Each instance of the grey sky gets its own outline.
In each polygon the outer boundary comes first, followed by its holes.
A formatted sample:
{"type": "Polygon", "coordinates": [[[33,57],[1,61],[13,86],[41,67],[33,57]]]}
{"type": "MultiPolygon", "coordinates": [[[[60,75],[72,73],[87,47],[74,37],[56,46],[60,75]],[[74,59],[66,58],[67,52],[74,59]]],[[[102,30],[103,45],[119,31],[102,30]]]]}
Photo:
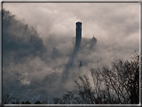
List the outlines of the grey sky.
{"type": "MultiPolygon", "coordinates": [[[[15,17],[22,22],[28,24],[28,26],[33,26],[36,28],[37,32],[42,39],[44,44],[40,43],[40,38],[33,37],[42,48],[43,44],[46,51],[42,55],[36,56],[32,55],[32,53],[38,48],[34,47],[35,50],[31,52],[31,57],[30,55],[25,58],[20,60],[18,64],[14,61],[9,61],[10,65],[5,68],[5,77],[10,79],[12,81],[20,81],[19,85],[13,82],[13,86],[15,86],[15,90],[19,90],[23,88],[17,86],[24,85],[30,89],[36,89],[33,91],[39,94],[39,90],[47,89],[48,93],[52,93],[54,96],[60,89],[56,88],[50,89],[46,82],[52,80],[48,77],[54,78],[53,75],[57,73],[57,77],[61,77],[64,68],[69,56],[72,51],[73,47],[73,37],[75,37],[75,24],[78,20],[82,22],[82,38],[82,44],[89,41],[94,35],[97,39],[97,43],[95,47],[90,51],[87,46],[82,48],[79,52],[74,62],[75,66],[71,70],[74,72],[70,72],[69,81],[63,86],[67,89],[71,89],[73,85],[72,79],[76,79],[73,73],[79,70],[77,66],[81,59],[85,66],[81,68],[82,74],[86,74],[89,75],[87,71],[90,66],[93,67],[100,66],[103,64],[110,64],[113,59],[130,59],[136,49],[138,54],[139,48],[139,20],[140,4],[136,3],[75,3],[4,3],[2,7],[9,11],[13,14],[17,16],[15,17]],[[56,60],[51,60],[52,52],[53,47],[56,47],[59,53],[56,60]],[[17,75],[21,75],[19,77],[15,78],[17,75]],[[98,65],[97,61],[101,62],[98,65]],[[41,85],[37,85],[36,81],[37,82],[41,85]],[[12,72],[9,70],[13,70],[12,72]],[[45,86],[44,81],[46,84],[45,86]]],[[[23,28],[18,28],[13,22],[13,25],[9,27],[9,32],[13,34],[20,34],[23,28]]],[[[55,81],[50,81],[54,84],[58,84],[60,78],[55,81]]],[[[16,51],[15,55],[21,54],[20,51],[16,51]]],[[[23,49],[23,53],[24,52],[29,49],[23,49]]],[[[28,31],[26,37],[24,38],[28,38],[28,31]]],[[[31,44],[28,41],[27,44],[31,44]]],[[[5,83],[7,82],[5,79],[5,83]]]]}
{"type": "Polygon", "coordinates": [[[136,49],[138,52],[139,44],[139,20],[140,4],[138,3],[39,3],[4,3],[3,7],[8,10],[9,10],[14,14],[16,15],[17,19],[21,20],[28,24],[29,25],[34,26],[39,34],[39,35],[43,40],[44,44],[46,45],[48,40],[47,39],[52,36],[58,38],[57,40],[61,42],[60,38],[69,37],[75,37],[75,22],[80,21],[83,23],[82,27],[82,37],[90,39],[94,36],[93,35],[99,40],[98,44],[103,44],[101,47],[106,46],[110,48],[128,49],[131,50],[131,55],[136,49]]]}
{"type": "Polygon", "coordinates": [[[25,20],[25,23],[29,23],[28,24],[36,27],[40,36],[45,38],[46,37],[53,34],[57,36],[70,36],[74,37],[75,35],[75,22],[80,21],[83,23],[83,37],[90,38],[94,35],[99,39],[111,39],[109,38],[115,39],[113,38],[118,39],[122,37],[130,36],[131,35],[134,39],[139,26],[139,8],[140,8],[138,3],[133,4],[131,3],[119,3],[121,4],[115,3],[101,3],[103,4],[95,3],[39,3],[41,4],[35,3],[11,3],[13,4],[8,3],[4,3],[3,7],[6,9],[10,10],[12,13],[16,15],[18,19],[23,20],[21,19],[25,20]]]}

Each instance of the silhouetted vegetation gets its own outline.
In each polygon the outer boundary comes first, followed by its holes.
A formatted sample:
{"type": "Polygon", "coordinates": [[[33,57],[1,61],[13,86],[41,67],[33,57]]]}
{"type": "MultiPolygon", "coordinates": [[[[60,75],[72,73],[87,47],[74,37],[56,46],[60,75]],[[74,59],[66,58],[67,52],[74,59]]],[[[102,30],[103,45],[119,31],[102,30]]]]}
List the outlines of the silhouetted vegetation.
{"type": "Polygon", "coordinates": [[[72,104],[70,103],[77,104],[138,104],[139,102],[139,57],[136,53],[135,56],[129,61],[116,60],[113,62],[112,63],[112,67],[110,70],[109,67],[105,66],[104,67],[95,69],[91,68],[90,70],[92,79],[93,79],[93,87],[87,76],[79,76],[79,80],[77,81],[75,81],[76,86],[76,90],[69,92],[71,91],[66,92],[68,93],[64,95],[60,98],[54,98],[53,100],[55,104],[72,104]]]}
{"type": "Polygon", "coordinates": [[[33,104],[43,104],[39,101],[37,101],[33,104]]]}
{"type": "Polygon", "coordinates": [[[42,55],[43,49],[44,51],[44,46],[42,38],[40,38],[35,28],[30,26],[29,25],[24,23],[17,19],[16,20],[16,16],[11,14],[11,12],[7,11],[4,8],[2,11],[3,20],[2,18],[3,23],[2,28],[3,26],[2,32],[3,36],[2,40],[3,52],[4,60],[6,55],[10,57],[11,56],[13,56],[15,60],[19,60],[19,59],[24,57],[25,56],[29,56],[31,54],[35,56],[42,55]],[[16,54],[13,54],[14,53],[16,54]],[[13,55],[10,55],[11,54],[13,55]]]}
{"type": "MultiPolygon", "coordinates": [[[[79,76],[79,80],[75,81],[76,86],[75,90],[71,91],[66,91],[68,92],[61,97],[59,98],[54,98],[53,101],[50,101],[54,104],[138,104],[139,102],[139,56],[136,54],[130,61],[114,60],[116,61],[112,62],[112,68],[110,69],[109,67],[105,66],[101,68],[97,68],[95,69],[91,68],[90,70],[92,79],[93,79],[93,84],[92,84],[87,76],[79,76]]],[[[4,98],[3,102],[6,104],[7,103],[12,99],[14,99],[14,97],[9,97],[9,94],[2,98],[4,98]]],[[[29,100],[25,102],[22,102],[22,104],[30,104],[29,100]]],[[[38,101],[37,101],[33,104],[42,104],[42,102],[38,101]]],[[[16,101],[15,104],[17,103],[16,101]]]]}
{"type": "Polygon", "coordinates": [[[32,104],[28,101],[24,102],[21,103],[23,104],[32,104]]]}

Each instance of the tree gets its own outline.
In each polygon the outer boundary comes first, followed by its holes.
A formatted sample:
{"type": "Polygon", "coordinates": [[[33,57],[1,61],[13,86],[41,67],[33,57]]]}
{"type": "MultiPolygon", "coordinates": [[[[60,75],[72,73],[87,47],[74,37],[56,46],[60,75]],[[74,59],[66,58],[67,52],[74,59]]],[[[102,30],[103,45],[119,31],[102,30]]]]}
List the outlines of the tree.
{"type": "Polygon", "coordinates": [[[43,104],[39,101],[37,101],[33,104],[43,104]]]}
{"type": "Polygon", "coordinates": [[[95,68],[97,69],[92,68],[90,69],[92,80],[93,78],[93,87],[87,76],[79,76],[79,80],[75,81],[76,86],[76,90],[74,90],[71,92],[66,92],[68,93],[62,96],[64,97],[58,98],[54,98],[54,103],[57,104],[67,104],[71,103],[78,104],[138,104],[139,102],[139,55],[135,54],[133,58],[130,61],[116,60],[112,62],[112,68],[110,69],[109,67],[105,66],[104,66],[101,68],[95,68]]]}
{"type": "Polygon", "coordinates": [[[28,101],[24,102],[21,103],[23,104],[32,104],[28,101]]]}
{"type": "MultiPolygon", "coordinates": [[[[127,61],[117,60],[113,62],[112,63],[112,68],[110,69],[106,66],[105,66],[100,69],[99,68],[95,69],[91,69],[91,76],[92,76],[95,88],[95,92],[97,95],[104,89],[108,90],[106,91],[108,92],[103,92],[104,95],[107,96],[107,103],[114,103],[129,104],[127,103],[134,104],[138,104],[139,102],[139,57],[137,54],[131,59],[133,60],[127,61]],[[101,84],[104,84],[104,87],[100,88],[101,84]],[[119,102],[116,102],[117,101],[119,102]]],[[[86,86],[89,84],[83,84],[86,86]]],[[[104,97],[102,99],[106,100],[104,98],[104,97]]],[[[104,103],[103,101],[102,103],[104,103]]]]}

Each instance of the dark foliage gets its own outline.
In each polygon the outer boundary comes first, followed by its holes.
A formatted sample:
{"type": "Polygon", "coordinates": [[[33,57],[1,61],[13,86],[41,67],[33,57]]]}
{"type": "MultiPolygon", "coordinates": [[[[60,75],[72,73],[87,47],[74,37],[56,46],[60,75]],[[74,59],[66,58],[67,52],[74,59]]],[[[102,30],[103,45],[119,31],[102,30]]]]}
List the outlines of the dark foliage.
{"type": "Polygon", "coordinates": [[[35,56],[39,55],[41,56],[44,49],[44,46],[42,38],[40,38],[37,32],[34,27],[27,26],[29,25],[24,23],[17,19],[16,18],[14,14],[13,16],[10,12],[3,9],[2,12],[3,16],[2,23],[3,21],[2,30],[2,38],[3,54],[3,58],[7,58],[5,56],[11,57],[10,56],[16,60],[16,59],[20,60],[19,59],[25,56],[29,56],[30,55],[35,56]]]}
{"type": "Polygon", "coordinates": [[[24,102],[21,103],[23,104],[32,104],[28,101],[24,102]]]}
{"type": "Polygon", "coordinates": [[[84,75],[83,77],[79,76],[79,80],[77,81],[75,81],[76,86],[76,90],[72,91],[73,92],[68,91],[67,94],[63,95],[63,97],[59,98],[54,98],[53,101],[56,104],[72,104],[70,103],[77,104],[138,104],[139,102],[139,57],[136,53],[132,59],[133,60],[128,61],[116,60],[113,62],[112,63],[112,67],[110,70],[109,67],[105,66],[101,68],[94,69],[92,68],[90,69],[92,78],[93,80],[93,87],[88,77],[84,75]]]}
{"type": "MultiPolygon", "coordinates": [[[[139,102],[139,57],[137,54],[132,60],[128,61],[117,60],[114,62],[112,62],[112,67],[110,70],[107,66],[103,66],[105,67],[95,69],[91,68],[90,70],[93,81],[93,86],[91,83],[88,77],[84,75],[83,77],[79,76],[79,80],[75,81],[76,87],[76,89],[72,91],[66,91],[68,92],[61,97],[59,98],[55,98],[49,103],[56,104],[138,104],[139,102]]],[[[9,93],[8,93],[3,97],[4,101],[3,99],[4,104],[6,104],[15,99],[15,102],[11,102],[14,104],[20,103],[16,98],[12,97],[9,96],[9,93]]],[[[33,104],[44,104],[44,102],[37,101],[33,104]]],[[[29,100],[25,102],[22,102],[22,104],[30,104],[29,100]]]]}
{"type": "Polygon", "coordinates": [[[33,104],[43,104],[39,101],[37,101],[33,104]]]}

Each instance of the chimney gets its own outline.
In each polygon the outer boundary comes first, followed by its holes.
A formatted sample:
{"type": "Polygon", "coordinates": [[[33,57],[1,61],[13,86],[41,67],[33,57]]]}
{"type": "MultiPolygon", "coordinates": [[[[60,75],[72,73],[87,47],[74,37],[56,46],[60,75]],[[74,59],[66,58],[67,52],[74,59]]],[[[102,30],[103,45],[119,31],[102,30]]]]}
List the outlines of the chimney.
{"type": "Polygon", "coordinates": [[[80,22],[76,22],[76,46],[79,47],[81,41],[82,31],[82,23],[80,22]]]}

